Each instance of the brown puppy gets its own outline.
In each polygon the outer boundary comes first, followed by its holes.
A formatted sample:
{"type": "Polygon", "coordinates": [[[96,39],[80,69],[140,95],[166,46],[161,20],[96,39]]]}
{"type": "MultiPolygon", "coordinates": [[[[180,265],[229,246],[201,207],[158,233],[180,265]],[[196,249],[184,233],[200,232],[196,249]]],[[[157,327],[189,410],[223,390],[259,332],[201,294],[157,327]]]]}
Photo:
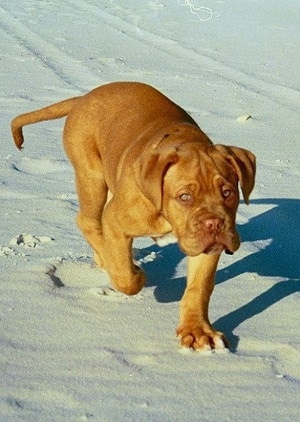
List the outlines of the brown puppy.
{"type": "Polygon", "coordinates": [[[180,247],[188,257],[187,286],[180,305],[180,322],[177,332],[183,346],[196,349],[226,348],[228,344],[223,334],[216,331],[209,322],[208,313],[209,300],[213,290],[215,273],[220,255],[223,250],[232,253],[238,249],[240,242],[235,226],[235,218],[239,201],[238,184],[239,181],[246,204],[254,185],[255,169],[255,156],[245,149],[213,144],[186,112],[152,87],[140,83],[120,82],[102,86],[81,97],[72,98],[39,110],[16,117],[12,122],[12,133],[17,147],[21,149],[23,142],[22,127],[28,124],[67,116],[64,131],[64,147],[69,158],[74,167],[79,201],[78,225],[93,249],[96,263],[108,272],[115,288],[129,295],[138,293],[147,281],[144,272],[134,265],[132,257],[132,242],[134,237],[150,236],[164,243],[164,239],[178,242],[180,247]]]}

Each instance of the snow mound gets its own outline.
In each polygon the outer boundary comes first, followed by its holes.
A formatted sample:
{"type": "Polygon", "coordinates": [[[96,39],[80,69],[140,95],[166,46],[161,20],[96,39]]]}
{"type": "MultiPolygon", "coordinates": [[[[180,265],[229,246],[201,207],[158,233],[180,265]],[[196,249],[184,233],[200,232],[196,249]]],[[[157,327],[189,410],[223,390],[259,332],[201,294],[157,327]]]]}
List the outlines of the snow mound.
{"type": "Polygon", "coordinates": [[[53,241],[54,241],[54,239],[50,237],[46,236],[38,236],[30,234],[24,233],[22,233],[13,238],[10,242],[10,245],[14,246],[23,246],[27,248],[33,248],[38,247],[43,245],[41,244],[49,243],[53,241]]]}
{"type": "Polygon", "coordinates": [[[12,248],[5,246],[0,245],[0,257],[14,255],[16,255],[16,253],[12,248]]]}

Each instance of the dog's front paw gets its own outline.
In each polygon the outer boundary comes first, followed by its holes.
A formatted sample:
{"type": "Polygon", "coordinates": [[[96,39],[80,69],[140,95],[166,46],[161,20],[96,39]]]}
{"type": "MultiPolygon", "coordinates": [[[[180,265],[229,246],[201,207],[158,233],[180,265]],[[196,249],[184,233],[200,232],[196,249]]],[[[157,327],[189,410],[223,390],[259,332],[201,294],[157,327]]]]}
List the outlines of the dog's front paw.
{"type": "Polygon", "coordinates": [[[140,292],[144,286],[146,282],[146,276],[144,272],[140,268],[136,267],[135,272],[130,274],[114,275],[110,274],[112,281],[113,287],[127,295],[134,295],[140,292]]]}
{"type": "Polygon", "coordinates": [[[179,326],[176,332],[179,339],[182,347],[197,350],[204,351],[208,350],[221,349],[225,349],[229,347],[229,343],[223,333],[216,331],[210,326],[202,326],[200,323],[196,325],[188,324],[183,324],[179,326]]]}

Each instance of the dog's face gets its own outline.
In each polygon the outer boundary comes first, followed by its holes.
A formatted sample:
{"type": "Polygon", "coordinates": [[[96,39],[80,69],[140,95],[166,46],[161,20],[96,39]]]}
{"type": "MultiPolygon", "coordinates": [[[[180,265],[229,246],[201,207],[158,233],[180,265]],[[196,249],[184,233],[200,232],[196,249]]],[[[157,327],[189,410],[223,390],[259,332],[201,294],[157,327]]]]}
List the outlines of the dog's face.
{"type": "Polygon", "coordinates": [[[224,249],[233,253],[238,249],[240,242],[235,226],[235,219],[239,201],[238,178],[231,165],[222,158],[220,154],[215,154],[211,156],[205,152],[195,150],[186,154],[181,154],[178,162],[171,166],[164,176],[162,210],[162,214],[171,224],[181,249],[188,255],[193,256],[202,253],[219,253],[224,249]]]}
{"type": "Polygon", "coordinates": [[[186,255],[193,256],[203,253],[219,253],[223,250],[233,254],[238,248],[240,243],[239,236],[236,230],[235,221],[239,200],[238,182],[240,182],[244,198],[247,203],[254,184],[255,168],[255,157],[248,151],[240,148],[210,145],[204,149],[202,145],[192,143],[183,145],[168,151],[161,151],[159,156],[154,159],[152,155],[153,162],[146,166],[148,170],[143,172],[148,182],[144,185],[144,191],[164,217],[171,225],[180,247],[186,255]]]}

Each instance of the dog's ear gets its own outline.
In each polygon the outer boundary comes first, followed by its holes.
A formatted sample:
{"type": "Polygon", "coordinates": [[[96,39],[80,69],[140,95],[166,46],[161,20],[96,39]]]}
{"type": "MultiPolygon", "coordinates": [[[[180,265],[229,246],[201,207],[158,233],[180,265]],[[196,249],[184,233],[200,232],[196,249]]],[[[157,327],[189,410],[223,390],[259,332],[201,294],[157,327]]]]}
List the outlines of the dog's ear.
{"type": "Polygon", "coordinates": [[[249,202],[249,197],[253,189],[255,181],[256,165],[256,160],[254,155],[249,151],[245,149],[232,146],[219,145],[215,145],[215,147],[226,159],[230,163],[234,169],[238,177],[243,195],[244,199],[247,205],[249,202]]]}
{"type": "Polygon", "coordinates": [[[134,164],[133,171],[137,185],[143,194],[145,196],[150,200],[157,210],[161,210],[162,204],[162,199],[163,183],[164,177],[169,167],[178,162],[178,154],[175,147],[167,147],[158,149],[146,154],[142,154],[134,164]]]}

